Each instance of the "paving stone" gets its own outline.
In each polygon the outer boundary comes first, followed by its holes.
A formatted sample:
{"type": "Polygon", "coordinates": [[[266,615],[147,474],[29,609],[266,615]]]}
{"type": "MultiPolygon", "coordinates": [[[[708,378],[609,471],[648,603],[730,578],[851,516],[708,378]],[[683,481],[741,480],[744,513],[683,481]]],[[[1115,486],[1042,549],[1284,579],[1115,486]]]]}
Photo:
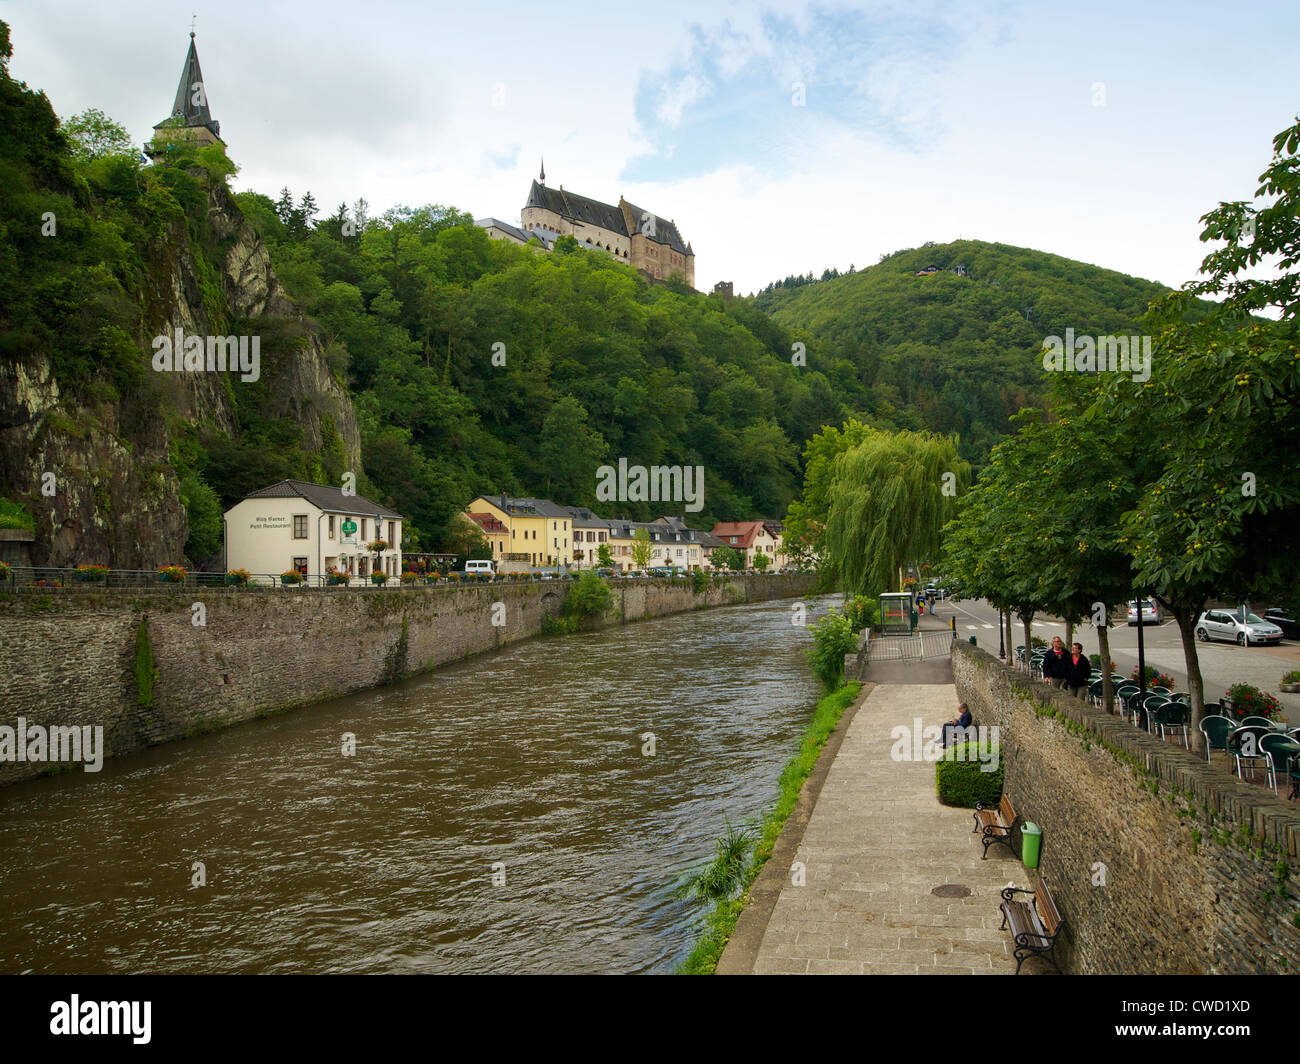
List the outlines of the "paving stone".
{"type": "Polygon", "coordinates": [[[899,725],[911,728],[917,716],[929,727],[952,717],[957,699],[952,685],[877,685],[860,707],[831,766],[795,857],[807,867],[807,887],[785,886],[774,907],[757,958],[755,971],[788,973],[798,968],[809,973],[930,974],[1013,972],[1015,967],[1001,923],[998,891],[1009,882],[1025,885],[1024,871],[1014,858],[981,860],[969,810],[943,807],[935,796],[933,762],[893,762],[891,730],[899,725]],[[959,883],[972,891],[968,898],[943,898],[932,893],[935,886],[959,883]]]}

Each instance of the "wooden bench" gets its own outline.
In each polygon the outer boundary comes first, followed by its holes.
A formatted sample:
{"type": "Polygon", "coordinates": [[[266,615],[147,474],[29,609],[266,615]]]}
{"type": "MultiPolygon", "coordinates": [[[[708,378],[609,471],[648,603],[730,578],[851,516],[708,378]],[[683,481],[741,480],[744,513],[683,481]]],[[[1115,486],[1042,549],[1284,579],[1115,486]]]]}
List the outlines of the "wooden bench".
{"type": "Polygon", "coordinates": [[[1000,929],[1011,929],[1015,944],[1014,955],[1017,960],[1017,975],[1025,959],[1034,955],[1045,956],[1057,971],[1062,972],[1054,956],[1055,943],[1066,922],[1058,910],[1045,881],[1040,878],[1037,888],[1033,891],[1010,887],[1001,890],[1003,921],[1000,929]],[[1028,895],[1031,900],[1025,901],[1014,900],[1017,894],[1028,895]]]}
{"type": "Polygon", "coordinates": [[[997,806],[987,806],[980,802],[976,803],[974,815],[975,827],[971,833],[982,832],[982,841],[984,848],[982,859],[986,859],[989,847],[995,843],[1003,843],[1015,855],[1015,851],[1011,841],[1014,830],[1019,824],[1021,819],[1005,792],[997,806]]]}

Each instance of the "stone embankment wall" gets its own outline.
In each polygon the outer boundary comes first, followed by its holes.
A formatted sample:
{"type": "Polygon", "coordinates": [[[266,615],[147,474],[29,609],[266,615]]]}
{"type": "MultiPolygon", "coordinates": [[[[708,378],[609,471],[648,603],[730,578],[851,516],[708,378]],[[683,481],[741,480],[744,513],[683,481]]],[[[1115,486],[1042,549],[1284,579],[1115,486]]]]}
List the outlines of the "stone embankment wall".
{"type": "Polygon", "coordinates": [[[1300,965],[1300,809],[1265,788],[1240,781],[1222,766],[1221,753],[1212,767],[1199,755],[1136,729],[1122,719],[1030,679],[969,644],[956,643],[952,661],[958,695],[970,705],[976,724],[999,726],[1006,792],[1020,814],[1043,828],[1043,856],[1039,869],[1070,926],[1062,967],[1080,973],[1296,973],[1300,965]]]}
{"type": "MultiPolygon", "coordinates": [[[[561,582],[443,588],[324,590],[85,591],[71,588],[45,596],[29,593],[0,595],[0,725],[51,725],[102,726],[108,756],[119,756],[157,744],[369,688],[539,634],[544,617],[560,611],[567,587],[561,582]],[[153,669],[152,698],[142,698],[139,674],[153,669]],[[148,634],[147,650],[139,650],[141,625],[148,634]]],[[[614,581],[616,610],[593,626],[603,627],[703,608],[807,594],[813,577],[738,575],[697,595],[688,581],[646,580],[614,581]]],[[[0,760],[0,786],[52,770],[50,764],[0,760]]]]}

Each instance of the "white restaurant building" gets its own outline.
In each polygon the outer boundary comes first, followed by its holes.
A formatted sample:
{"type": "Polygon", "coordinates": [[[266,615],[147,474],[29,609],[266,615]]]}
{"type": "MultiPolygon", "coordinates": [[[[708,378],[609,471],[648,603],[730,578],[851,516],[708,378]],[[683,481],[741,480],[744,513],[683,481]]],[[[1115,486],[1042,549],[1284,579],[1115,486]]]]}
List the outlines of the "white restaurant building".
{"type": "Polygon", "coordinates": [[[379,556],[379,569],[393,579],[401,578],[402,516],[357,494],[345,494],[340,488],[286,479],[248,495],[224,514],[226,570],[242,568],[253,574],[277,574],[293,569],[309,577],[323,576],[334,568],[367,581],[375,564],[375,554],[367,549],[369,543],[382,538],[389,546],[379,556]]]}

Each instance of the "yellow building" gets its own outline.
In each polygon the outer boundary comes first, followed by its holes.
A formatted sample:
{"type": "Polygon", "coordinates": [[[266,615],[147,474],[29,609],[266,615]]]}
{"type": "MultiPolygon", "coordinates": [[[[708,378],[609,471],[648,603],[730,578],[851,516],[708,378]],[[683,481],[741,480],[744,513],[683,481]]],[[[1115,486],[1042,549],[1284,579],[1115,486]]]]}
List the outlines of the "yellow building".
{"type": "Polygon", "coordinates": [[[493,543],[494,560],[517,562],[535,566],[572,566],[574,543],[573,517],[567,509],[548,500],[529,498],[516,498],[503,495],[477,496],[468,506],[467,513],[483,527],[477,515],[489,515],[502,524],[507,532],[488,537],[493,543]],[[499,551],[498,544],[508,548],[499,551]]]}

